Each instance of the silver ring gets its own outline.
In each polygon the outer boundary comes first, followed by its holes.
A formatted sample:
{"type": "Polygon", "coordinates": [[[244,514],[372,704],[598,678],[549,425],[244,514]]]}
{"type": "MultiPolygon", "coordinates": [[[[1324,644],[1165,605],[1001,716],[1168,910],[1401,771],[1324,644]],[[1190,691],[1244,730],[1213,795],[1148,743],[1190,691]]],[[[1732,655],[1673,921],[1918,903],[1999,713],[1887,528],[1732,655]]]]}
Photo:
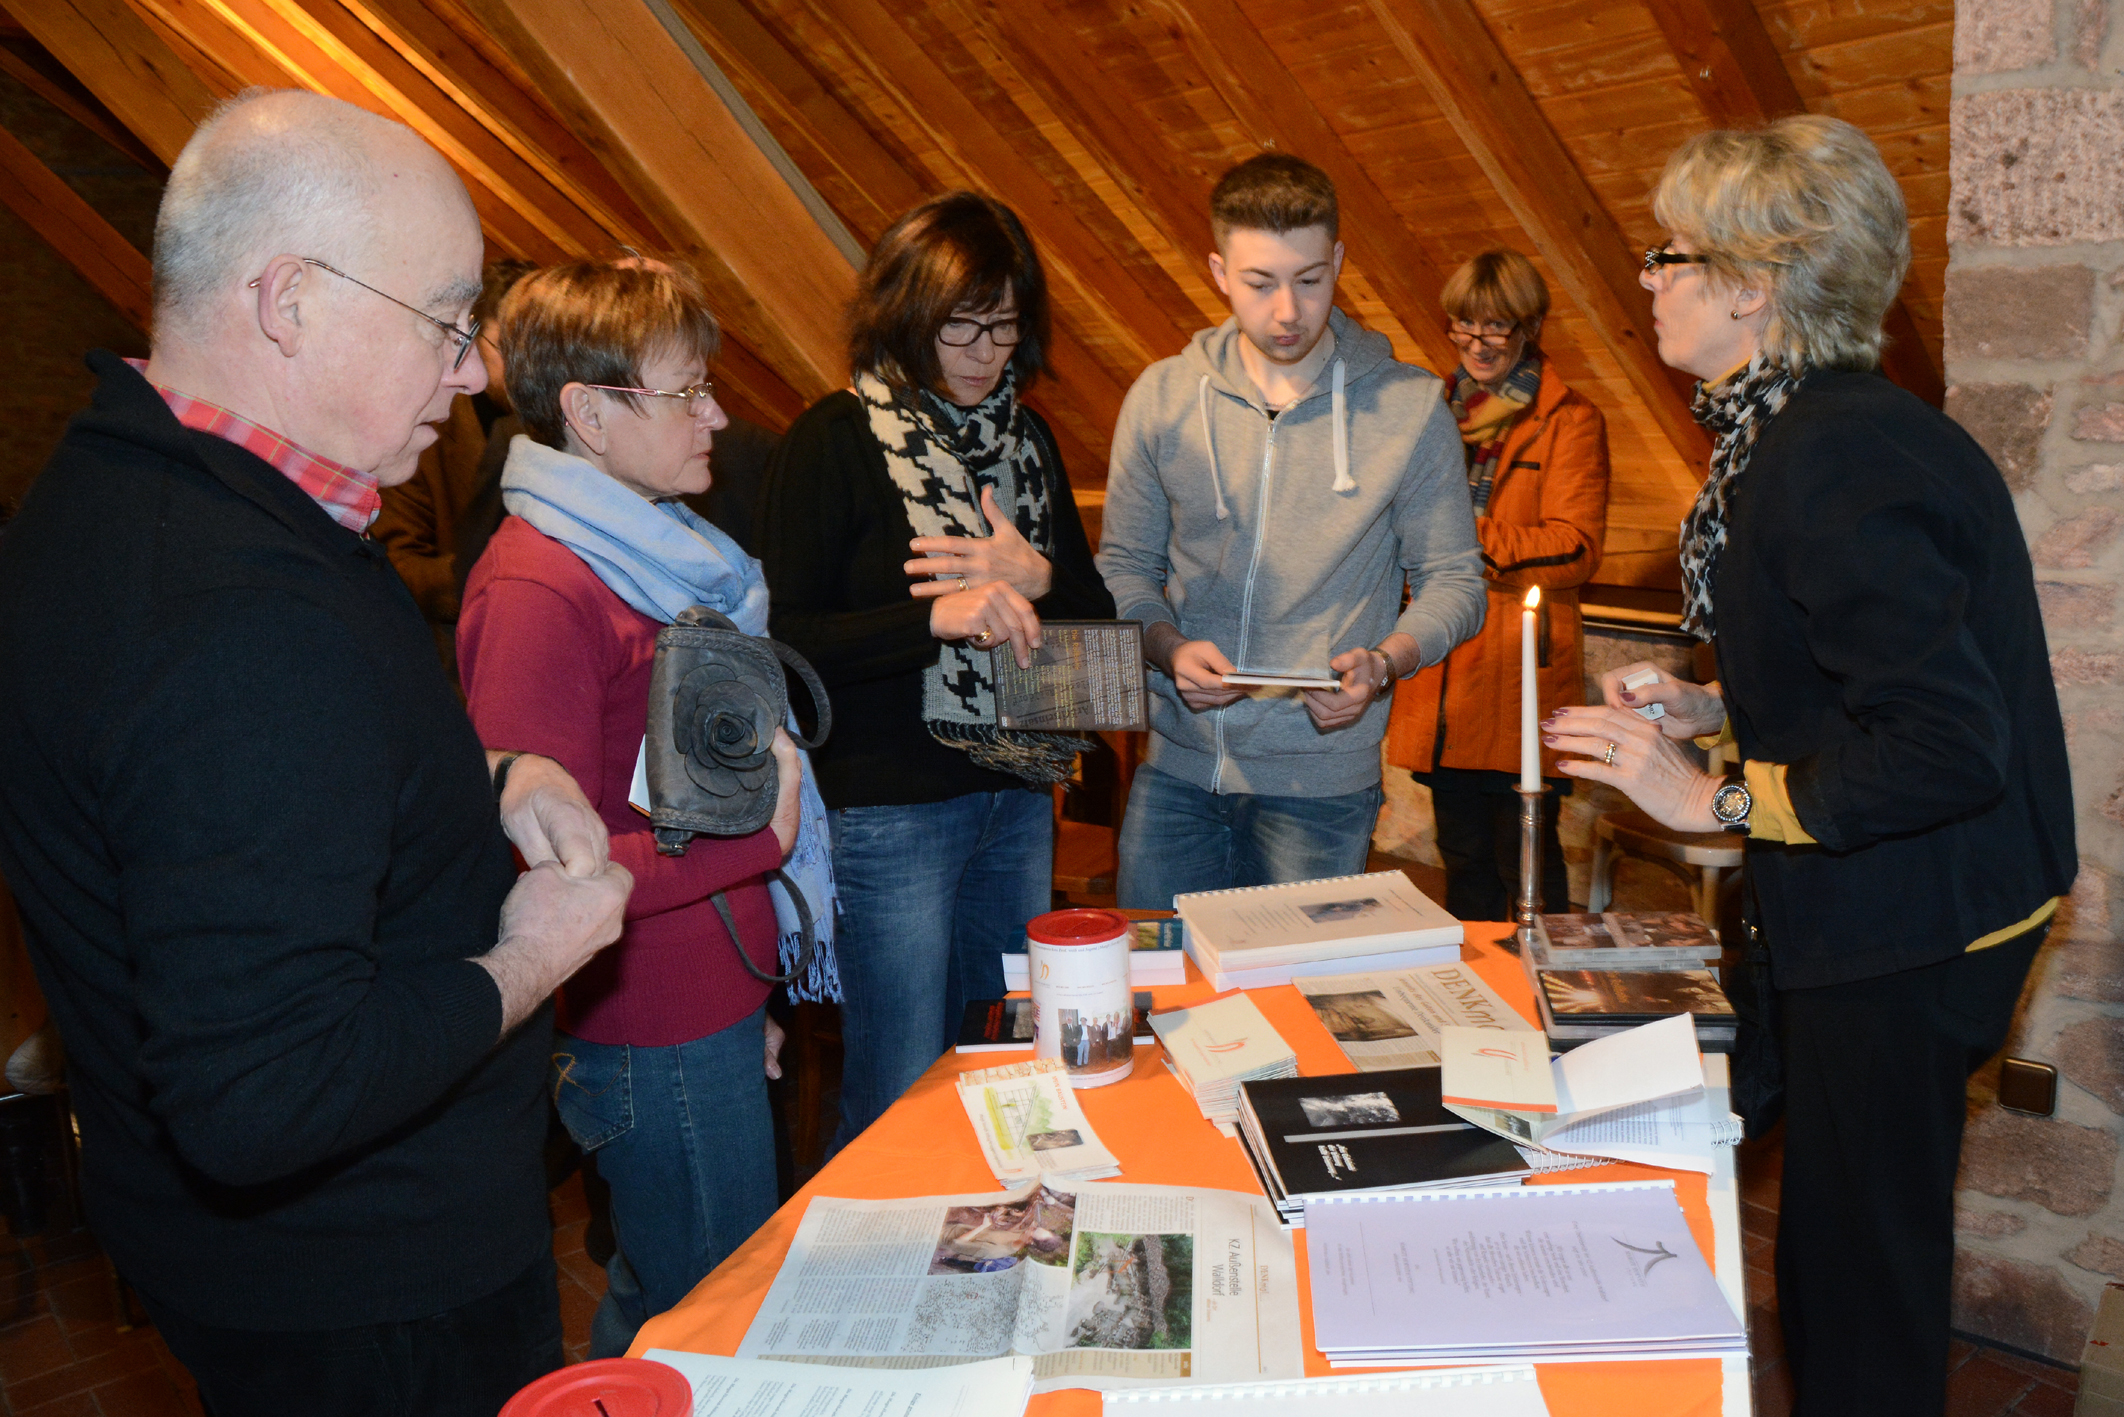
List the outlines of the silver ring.
{"type": "Polygon", "coordinates": [[[963,593],[969,589],[967,578],[962,574],[957,576],[959,592],[963,593]]]}
{"type": "Polygon", "coordinates": [[[1610,741],[1602,760],[1604,765],[1613,766],[1615,755],[1619,745],[1610,741]]]}

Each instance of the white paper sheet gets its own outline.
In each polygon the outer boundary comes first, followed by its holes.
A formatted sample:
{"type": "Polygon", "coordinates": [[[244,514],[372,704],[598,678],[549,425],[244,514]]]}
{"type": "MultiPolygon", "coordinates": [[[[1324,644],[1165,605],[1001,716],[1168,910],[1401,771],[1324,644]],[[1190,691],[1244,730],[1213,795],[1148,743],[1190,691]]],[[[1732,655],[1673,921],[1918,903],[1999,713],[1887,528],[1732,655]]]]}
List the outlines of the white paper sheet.
{"type": "Polygon", "coordinates": [[[1034,1378],[1029,1358],[1009,1357],[942,1368],[888,1372],[871,1369],[747,1359],[652,1348],[642,1356],[674,1368],[686,1377],[693,1393],[692,1417],[810,1417],[823,1412],[839,1417],[898,1417],[916,1411],[927,1417],[1020,1417],[1029,1399],[1034,1378]]]}

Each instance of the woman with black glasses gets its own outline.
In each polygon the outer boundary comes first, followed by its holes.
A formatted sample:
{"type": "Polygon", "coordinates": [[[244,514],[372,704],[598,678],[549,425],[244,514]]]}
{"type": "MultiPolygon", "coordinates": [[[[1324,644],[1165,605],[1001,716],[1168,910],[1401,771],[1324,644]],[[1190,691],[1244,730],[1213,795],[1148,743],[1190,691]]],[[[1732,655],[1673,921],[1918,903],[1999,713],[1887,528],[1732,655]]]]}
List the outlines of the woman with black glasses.
{"type": "MultiPolygon", "coordinates": [[[[1550,300],[1544,280],[1524,256],[1503,248],[1483,253],[1456,270],[1441,292],[1461,361],[1448,377],[1447,398],[1461,432],[1489,596],[1483,631],[1398,690],[1387,742],[1388,761],[1408,769],[1432,792],[1439,850],[1447,870],[1447,909],[1459,919],[1505,920],[1518,877],[1518,796],[1521,603],[1529,587],[1540,587],[1538,695],[1543,713],[1582,697],[1582,635],[1577,588],[1591,578],[1602,556],[1610,461],[1602,414],[1564,383],[1538,346],[1550,300]]],[[[1568,780],[1555,776],[1553,755],[1545,754],[1543,894],[1549,912],[1570,909],[1557,823],[1568,780]]]]}
{"type": "Polygon", "coordinates": [[[1004,645],[1024,663],[1039,641],[1039,618],[1111,618],[1115,608],[1096,569],[1051,433],[1021,395],[1043,368],[1049,316],[1043,272],[1030,240],[1009,208],[974,193],[950,193],[913,209],[879,240],[850,311],[852,387],[823,398],[793,424],[772,464],[758,517],[758,548],[774,591],[773,632],[811,660],[835,699],[835,733],[815,758],[830,819],[841,916],[837,941],[846,1055],[838,1146],[870,1124],[951,1044],[965,1001],[1002,995],[1001,951],[1022,948],[1025,922],[1049,907],[1052,873],[1051,785],[1070,775],[1080,740],[1002,730],[995,720],[989,652],[1004,645]]]}

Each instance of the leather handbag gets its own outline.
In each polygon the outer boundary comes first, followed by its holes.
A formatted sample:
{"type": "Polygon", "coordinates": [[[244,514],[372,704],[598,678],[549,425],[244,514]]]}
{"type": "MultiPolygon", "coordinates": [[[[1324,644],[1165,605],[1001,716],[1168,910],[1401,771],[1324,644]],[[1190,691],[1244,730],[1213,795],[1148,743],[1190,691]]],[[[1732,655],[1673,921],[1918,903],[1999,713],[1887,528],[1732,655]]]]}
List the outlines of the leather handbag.
{"type": "MultiPolygon", "coordinates": [[[[817,748],[831,730],[831,705],[817,674],[799,653],[774,639],[743,634],[724,614],[694,605],[658,634],[652,671],[644,752],[651,820],[660,854],[683,855],[695,835],[745,836],[769,825],[777,806],[780,782],[772,754],[773,733],[791,720],[785,667],[805,685],[816,711],[817,728],[808,739],[792,728],[791,736],[801,749],[817,748]]],[[[739,944],[740,960],[754,977],[775,984],[803,976],[817,942],[808,902],[779,866],[767,875],[780,882],[795,906],[802,932],[801,956],[788,976],[762,972],[739,944]]],[[[739,940],[734,920],[721,891],[710,897],[734,943],[739,940]]]]}

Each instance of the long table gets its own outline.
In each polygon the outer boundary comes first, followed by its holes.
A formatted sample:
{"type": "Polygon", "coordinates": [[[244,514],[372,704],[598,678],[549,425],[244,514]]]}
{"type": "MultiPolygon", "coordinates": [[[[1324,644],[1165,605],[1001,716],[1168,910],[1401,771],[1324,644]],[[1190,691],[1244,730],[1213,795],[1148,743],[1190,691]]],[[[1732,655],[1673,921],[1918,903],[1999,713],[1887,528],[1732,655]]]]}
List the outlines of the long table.
{"type": "MultiPolygon", "coordinates": [[[[993,1054],[944,1055],[883,1117],[832,1160],[764,1226],[673,1309],[648,1321],[631,1350],[636,1355],[651,1347],[734,1355],[791,1244],[812,1197],[883,1198],[996,1191],[954,1089],[957,1074],[1005,1060],[993,1054]]],[[[1138,1046],[1134,1070],[1126,1081],[1077,1094],[1088,1119],[1123,1167],[1125,1182],[1261,1191],[1238,1142],[1219,1133],[1162,1065],[1156,1047],[1138,1046]]],[[[1746,1359],[1734,1358],[1539,1365],[1539,1379],[1553,1417],[1750,1417],[1751,1407],[1746,1359]]],[[[1733,1149],[1720,1147],[1712,1176],[1619,1164],[1557,1175],[1563,1183],[1674,1177],[1685,1214],[1736,1314],[1746,1314],[1733,1149]]],[[[1353,1070],[1297,990],[1282,986],[1251,991],[1259,1007],[1296,1052],[1303,1075],[1326,1075],[1353,1070]]],[[[1530,989],[1516,957],[1500,945],[1510,927],[1470,923],[1464,959],[1501,995],[1532,1017],[1530,989]]],[[[1096,1417],[1098,1393],[1071,1389],[1034,1398],[1033,1417],[1096,1417]]],[[[1153,990],[1158,1008],[1205,1000],[1213,992],[1189,962],[1187,983],[1153,990]]],[[[1325,1376],[1331,1371],[1313,1345],[1309,1295],[1301,1293],[1307,1373],[1325,1376]]],[[[1706,1055],[1706,1076],[1720,1108],[1727,1078],[1724,1057],[1706,1055]]],[[[1303,1230],[1296,1232],[1300,1285],[1307,1284],[1303,1230]]]]}

